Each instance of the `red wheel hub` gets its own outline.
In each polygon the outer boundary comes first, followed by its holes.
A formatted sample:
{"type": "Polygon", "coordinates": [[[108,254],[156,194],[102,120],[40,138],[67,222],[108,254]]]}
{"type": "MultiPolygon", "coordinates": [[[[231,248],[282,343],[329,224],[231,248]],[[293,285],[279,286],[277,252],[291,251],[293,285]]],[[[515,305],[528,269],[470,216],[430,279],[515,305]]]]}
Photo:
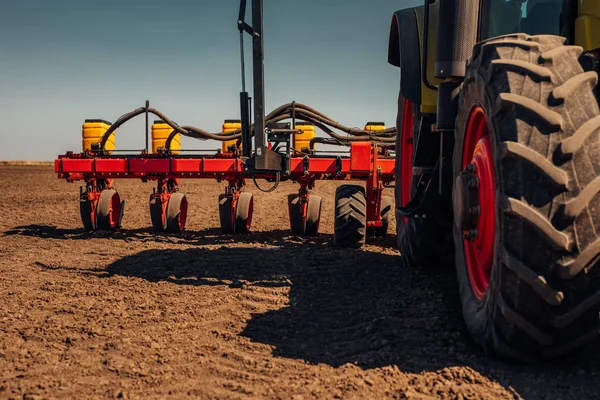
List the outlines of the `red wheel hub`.
{"type": "Polygon", "coordinates": [[[492,151],[485,112],[478,106],[472,109],[467,123],[463,150],[462,165],[463,172],[457,181],[455,188],[455,213],[458,224],[464,235],[463,241],[465,261],[473,291],[477,298],[483,299],[489,286],[494,258],[495,232],[496,218],[494,168],[492,151]]]}
{"type": "MultiPolygon", "coordinates": [[[[404,207],[411,201],[411,190],[413,174],[413,130],[414,124],[413,103],[406,99],[404,103],[401,139],[400,179],[401,179],[400,185],[402,206],[404,207]]],[[[405,223],[408,221],[405,217],[405,223]]]]}

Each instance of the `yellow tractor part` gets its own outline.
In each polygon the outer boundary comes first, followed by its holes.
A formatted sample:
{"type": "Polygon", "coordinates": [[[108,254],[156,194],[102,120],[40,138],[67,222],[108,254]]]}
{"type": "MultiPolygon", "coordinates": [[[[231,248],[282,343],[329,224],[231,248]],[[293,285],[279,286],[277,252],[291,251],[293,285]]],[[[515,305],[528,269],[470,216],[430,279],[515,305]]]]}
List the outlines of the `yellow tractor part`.
{"type": "Polygon", "coordinates": [[[383,122],[367,122],[367,123],[364,129],[366,131],[372,132],[381,131],[386,129],[385,123],[383,122]]]}
{"type": "MultiPolygon", "coordinates": [[[[96,143],[99,144],[104,134],[112,124],[107,121],[96,119],[86,119],[82,127],[82,151],[92,150],[92,144],[96,143]]],[[[111,154],[115,147],[115,130],[109,137],[105,144],[105,149],[107,154],[111,154]]]]}
{"type": "MultiPolygon", "coordinates": [[[[433,85],[438,85],[441,81],[435,77],[435,66],[438,32],[439,10],[439,0],[430,5],[429,16],[428,42],[427,53],[427,77],[429,82],[433,85]]],[[[428,88],[421,79],[421,97],[420,112],[427,114],[433,114],[437,113],[437,91],[428,88]]],[[[419,32],[419,43],[421,58],[423,57],[423,45],[424,31],[423,27],[424,15],[424,8],[416,8],[415,10],[419,32]]]]}
{"type": "Polygon", "coordinates": [[[575,44],[584,48],[584,51],[588,51],[600,48],[600,2],[597,0],[580,0],[579,9],[579,16],[576,21],[575,26],[575,44]]]}
{"type": "Polygon", "coordinates": [[[293,135],[292,145],[295,150],[299,152],[306,152],[310,147],[310,143],[312,139],[316,137],[316,130],[314,125],[305,122],[301,122],[295,125],[295,129],[301,130],[304,132],[293,135]]]}
{"type": "MultiPolygon", "coordinates": [[[[222,133],[228,133],[242,128],[241,120],[229,119],[224,121],[224,123],[222,126],[222,133]]],[[[238,138],[233,140],[225,141],[222,142],[222,150],[224,153],[228,153],[232,152],[231,149],[237,147],[238,138]]],[[[239,146],[240,150],[242,149],[241,143],[239,146]]]]}
{"type": "MultiPolygon", "coordinates": [[[[153,123],[151,132],[152,138],[152,153],[157,154],[159,148],[164,148],[167,140],[169,136],[174,129],[162,120],[157,120],[153,123]]],[[[179,133],[172,138],[170,149],[172,154],[175,155],[179,154],[181,148],[180,135],[179,133]]]]}

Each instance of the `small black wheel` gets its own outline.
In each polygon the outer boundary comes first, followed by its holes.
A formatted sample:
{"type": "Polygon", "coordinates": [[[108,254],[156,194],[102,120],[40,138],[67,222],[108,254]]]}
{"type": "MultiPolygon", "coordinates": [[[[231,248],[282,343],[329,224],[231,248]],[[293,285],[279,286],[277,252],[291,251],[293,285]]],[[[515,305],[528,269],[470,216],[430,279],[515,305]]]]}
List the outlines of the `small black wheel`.
{"type": "Polygon", "coordinates": [[[188,204],[186,196],[181,193],[173,193],[168,200],[166,211],[166,231],[172,233],[179,233],[186,229],[185,228],[187,217],[187,212],[188,204]]]}
{"type": "Polygon", "coordinates": [[[220,194],[219,197],[219,213],[221,229],[222,233],[227,234],[233,233],[234,229],[233,216],[232,203],[230,198],[225,194],[220,194]]]}
{"type": "Polygon", "coordinates": [[[150,197],[149,205],[151,221],[154,232],[163,232],[165,228],[165,216],[162,203],[160,199],[159,195],[152,194],[150,197]]]}
{"type": "Polygon", "coordinates": [[[343,185],[337,188],[335,198],[334,242],[334,245],[340,247],[360,247],[365,244],[367,219],[366,216],[366,199],[365,190],[362,186],[356,185],[343,185]]]}
{"type": "Polygon", "coordinates": [[[120,228],[123,206],[121,202],[119,194],[113,189],[103,190],[100,195],[96,210],[97,229],[105,229],[112,230],[120,228]]]}
{"type": "Polygon", "coordinates": [[[87,231],[94,231],[96,228],[96,217],[90,201],[86,197],[86,199],[81,198],[80,203],[80,214],[84,229],[87,231]]]}
{"type": "Polygon", "coordinates": [[[309,195],[308,198],[306,215],[305,228],[305,236],[316,236],[318,233],[320,222],[321,213],[322,205],[322,197],[314,195],[309,195]]]}
{"type": "Polygon", "coordinates": [[[393,198],[389,196],[382,196],[381,200],[380,213],[381,218],[382,222],[382,226],[374,228],[372,231],[373,236],[383,238],[387,237],[389,225],[390,220],[393,214],[394,205],[393,198]]]}
{"type": "Polygon", "coordinates": [[[239,197],[236,206],[235,210],[234,231],[236,233],[246,233],[250,232],[251,225],[252,221],[253,211],[253,204],[254,202],[252,194],[247,192],[242,192],[239,197]]]}
{"type": "Polygon", "coordinates": [[[320,196],[312,195],[308,195],[306,206],[301,203],[299,195],[293,194],[288,195],[288,206],[290,221],[291,232],[298,235],[315,236],[318,234],[321,213],[322,199],[320,196]]]}
{"type": "Polygon", "coordinates": [[[303,235],[305,230],[305,226],[303,218],[303,209],[302,205],[300,201],[300,197],[296,194],[288,194],[288,207],[290,223],[291,233],[297,235],[303,235]]]}

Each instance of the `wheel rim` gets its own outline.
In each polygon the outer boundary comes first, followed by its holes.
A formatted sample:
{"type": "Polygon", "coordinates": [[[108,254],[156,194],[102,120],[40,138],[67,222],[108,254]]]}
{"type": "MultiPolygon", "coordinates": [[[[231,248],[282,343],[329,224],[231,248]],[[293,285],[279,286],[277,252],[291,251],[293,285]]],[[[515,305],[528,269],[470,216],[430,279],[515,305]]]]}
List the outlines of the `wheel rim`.
{"type": "Polygon", "coordinates": [[[463,170],[470,164],[475,166],[473,174],[479,181],[479,185],[477,198],[480,209],[477,225],[477,233],[475,237],[463,239],[465,260],[472,289],[477,298],[483,299],[489,286],[494,258],[495,232],[496,219],[495,214],[495,192],[494,171],[492,151],[485,112],[478,106],[472,109],[467,123],[463,151],[462,166],[463,170]]]}
{"type": "Polygon", "coordinates": [[[411,201],[411,190],[413,173],[412,169],[413,165],[413,128],[414,124],[413,103],[406,99],[404,103],[403,117],[401,139],[401,170],[400,174],[401,180],[400,184],[401,190],[401,196],[402,206],[404,207],[411,201]]]}

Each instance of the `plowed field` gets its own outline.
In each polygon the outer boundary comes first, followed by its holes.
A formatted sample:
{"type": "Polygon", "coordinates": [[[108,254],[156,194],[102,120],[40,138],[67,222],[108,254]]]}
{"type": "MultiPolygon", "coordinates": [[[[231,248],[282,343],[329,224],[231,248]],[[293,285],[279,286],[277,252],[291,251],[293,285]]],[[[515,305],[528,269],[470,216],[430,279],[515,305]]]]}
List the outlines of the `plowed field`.
{"type": "Polygon", "coordinates": [[[219,233],[217,199],[223,185],[210,181],[182,181],[182,189],[190,202],[187,233],[179,235],[158,235],[151,233],[147,200],[153,184],[136,181],[117,181],[116,187],[127,202],[123,231],[88,233],[79,228],[78,185],[57,180],[50,167],[1,166],[0,178],[3,190],[0,202],[0,398],[277,398],[288,399],[331,398],[592,398],[600,396],[600,347],[595,345],[572,358],[546,365],[530,366],[508,364],[485,355],[470,340],[463,325],[455,279],[452,268],[428,269],[401,267],[393,235],[384,240],[375,240],[360,250],[337,249],[332,246],[334,182],[319,183],[315,192],[324,198],[321,234],[312,240],[289,234],[286,197],[298,187],[285,183],[274,193],[262,194],[252,184],[247,189],[255,194],[254,232],[244,236],[224,235],[219,233]]]}

